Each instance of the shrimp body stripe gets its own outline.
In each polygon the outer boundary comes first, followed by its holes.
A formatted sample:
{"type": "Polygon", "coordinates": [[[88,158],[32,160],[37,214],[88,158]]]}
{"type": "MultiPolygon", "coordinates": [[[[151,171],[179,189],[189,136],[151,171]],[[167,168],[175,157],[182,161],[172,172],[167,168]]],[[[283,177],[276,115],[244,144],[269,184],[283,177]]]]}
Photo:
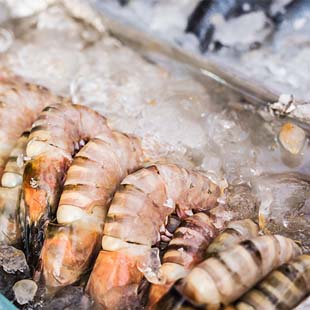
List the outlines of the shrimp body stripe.
{"type": "Polygon", "coordinates": [[[256,310],[270,309],[271,310],[287,310],[291,309],[301,302],[310,291],[310,255],[303,255],[281,266],[270,274],[263,280],[247,293],[236,303],[235,308],[239,310],[243,309],[247,305],[256,310]]]}
{"type": "Polygon", "coordinates": [[[216,295],[220,296],[221,303],[228,304],[235,300],[252,285],[258,280],[268,273],[274,267],[276,267],[300,253],[300,250],[294,242],[286,238],[279,236],[262,236],[250,241],[246,241],[232,248],[218,254],[214,257],[209,258],[194,268],[184,280],[184,293],[191,299],[199,304],[209,304],[213,301],[206,299],[206,291],[210,285],[216,289],[216,295]],[[211,282],[202,283],[202,278],[211,278],[211,282]]]}

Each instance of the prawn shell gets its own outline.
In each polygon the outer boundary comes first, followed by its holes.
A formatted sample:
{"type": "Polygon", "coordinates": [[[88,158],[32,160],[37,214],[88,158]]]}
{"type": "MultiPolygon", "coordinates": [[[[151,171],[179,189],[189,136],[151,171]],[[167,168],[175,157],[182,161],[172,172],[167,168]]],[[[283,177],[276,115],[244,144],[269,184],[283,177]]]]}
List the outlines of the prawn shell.
{"type": "Polygon", "coordinates": [[[31,160],[26,165],[24,173],[23,185],[26,210],[25,245],[28,262],[32,261],[35,266],[39,255],[45,235],[45,229],[48,222],[54,218],[65,179],[67,171],[71,163],[73,154],[80,148],[81,140],[86,141],[100,134],[111,135],[111,131],[106,123],[106,119],[96,112],[86,107],[68,102],[64,99],[61,103],[46,107],[33,125],[29,138],[26,151],[31,160]]]}
{"type": "Polygon", "coordinates": [[[123,306],[121,296],[126,296],[127,299],[138,298],[137,295],[133,294],[132,288],[137,288],[143,277],[143,274],[136,268],[137,261],[137,257],[125,251],[120,250],[111,252],[105,251],[100,251],[91,275],[86,289],[94,299],[98,309],[104,309],[107,307],[111,308],[111,301],[113,305],[119,307],[123,306]]]}
{"type": "Polygon", "coordinates": [[[101,235],[100,231],[93,229],[93,226],[89,224],[76,222],[76,223],[68,225],[62,225],[50,223],[47,228],[46,237],[39,261],[42,274],[41,280],[46,286],[47,290],[51,293],[57,288],[63,287],[74,283],[84,274],[89,270],[89,261],[94,260],[99,250],[101,235]]]}
{"type": "Polygon", "coordinates": [[[241,220],[235,221],[230,222],[224,230],[219,236],[217,236],[209,246],[206,252],[207,256],[211,256],[223,251],[244,240],[251,239],[257,237],[259,232],[259,226],[254,222],[250,219],[241,220]]]}
{"type": "MultiPolygon", "coordinates": [[[[161,278],[164,278],[165,285],[152,285],[150,290],[148,306],[151,308],[164,295],[168,292],[170,287],[178,280],[185,277],[191,269],[205,258],[205,253],[206,249],[210,243],[219,233],[221,227],[213,225],[218,222],[216,215],[210,215],[200,212],[185,219],[176,230],[171,241],[169,243],[163,258],[163,263],[160,269],[161,278]]],[[[221,221],[220,225],[226,225],[226,221],[221,221]]],[[[220,213],[222,218],[224,211],[220,213]]]]}
{"type": "MultiPolygon", "coordinates": [[[[103,250],[109,250],[116,255],[120,251],[130,252],[130,256],[127,255],[129,261],[134,263],[127,266],[133,270],[124,272],[124,274],[136,273],[134,264],[139,264],[139,269],[155,280],[157,276],[157,260],[141,258],[142,252],[150,252],[153,246],[160,242],[162,228],[164,228],[168,216],[175,213],[182,218],[186,218],[195,211],[211,209],[216,206],[220,192],[220,188],[203,175],[197,172],[185,169],[174,164],[155,164],[139,170],[129,175],[123,180],[120,189],[115,193],[106,218],[102,243],[103,250]]],[[[115,261],[113,268],[106,264],[103,259],[97,260],[88,284],[90,295],[100,304],[104,303],[105,294],[112,290],[113,285],[119,291],[123,289],[117,283],[109,280],[110,276],[114,280],[114,270],[121,270],[122,266],[118,266],[122,261],[115,261]],[[100,281],[98,276],[93,275],[100,270],[100,274],[105,274],[105,278],[112,286],[107,290],[105,281],[100,281]]],[[[132,284],[129,276],[128,283],[124,281],[124,293],[119,301],[114,300],[118,305],[125,297],[125,288],[132,284]]],[[[139,278],[133,284],[140,286],[139,278]]]]}
{"type": "Polygon", "coordinates": [[[6,244],[10,245],[21,246],[21,228],[19,222],[19,205],[21,197],[21,190],[20,186],[16,186],[18,187],[8,188],[0,187],[0,244],[6,244]]]}
{"type": "Polygon", "coordinates": [[[227,305],[237,299],[253,285],[261,279],[273,269],[295,257],[301,253],[301,249],[290,239],[276,235],[274,236],[263,236],[241,242],[241,243],[206,260],[194,268],[184,280],[182,291],[188,298],[198,304],[217,307],[221,304],[227,305]]]}
{"type": "Polygon", "coordinates": [[[298,305],[310,292],[310,255],[302,255],[292,261],[281,266],[275,270],[248,292],[240,298],[240,299],[234,306],[236,310],[240,310],[250,308],[256,310],[262,310],[266,309],[270,310],[285,309],[291,309],[298,305]]]}
{"type": "Polygon", "coordinates": [[[102,135],[90,140],[76,155],[68,171],[64,189],[61,196],[57,212],[58,223],[68,225],[49,226],[53,231],[52,235],[48,230],[48,238],[44,243],[41,258],[41,275],[50,292],[78,281],[93,264],[93,258],[97,256],[103,231],[103,227],[111,198],[123,178],[131,171],[141,165],[142,158],[142,151],[137,138],[119,133],[114,131],[111,136],[102,135]],[[61,253],[56,252],[57,248],[61,253]]]}
{"type": "Polygon", "coordinates": [[[23,170],[24,172],[23,160],[19,161],[25,152],[26,145],[29,132],[24,132],[17,142],[13,149],[11,150],[9,158],[4,169],[4,172],[1,179],[2,187],[0,187],[0,243],[14,245],[20,247],[22,244],[21,236],[22,230],[22,224],[20,221],[20,205],[22,201],[21,188],[22,178],[23,170]]]}
{"type": "Polygon", "coordinates": [[[186,212],[193,210],[198,211],[202,209],[207,210],[216,206],[220,191],[219,187],[203,176],[199,176],[196,172],[188,171],[175,165],[169,164],[158,164],[140,170],[128,176],[123,180],[121,189],[115,194],[108,213],[104,230],[104,234],[109,236],[116,237],[124,241],[129,242],[152,246],[158,242],[158,236],[160,228],[164,223],[166,218],[175,211],[183,218],[189,217],[186,212]],[[196,193],[200,192],[200,196],[196,193]]]}
{"type": "Polygon", "coordinates": [[[30,127],[46,105],[52,104],[58,102],[59,98],[53,95],[45,88],[41,86],[25,82],[18,78],[12,75],[5,75],[0,80],[0,139],[1,143],[0,152],[0,177],[1,177],[6,163],[10,153],[18,139],[25,130],[30,127]]]}
{"type": "MultiPolygon", "coordinates": [[[[193,215],[184,220],[175,232],[173,237],[168,246],[163,258],[163,268],[166,263],[174,263],[183,266],[184,270],[189,269],[199,262],[203,260],[205,250],[208,245],[219,232],[219,231],[213,224],[213,219],[201,212],[193,215]]],[[[174,281],[178,280],[177,277],[174,281]]]]}

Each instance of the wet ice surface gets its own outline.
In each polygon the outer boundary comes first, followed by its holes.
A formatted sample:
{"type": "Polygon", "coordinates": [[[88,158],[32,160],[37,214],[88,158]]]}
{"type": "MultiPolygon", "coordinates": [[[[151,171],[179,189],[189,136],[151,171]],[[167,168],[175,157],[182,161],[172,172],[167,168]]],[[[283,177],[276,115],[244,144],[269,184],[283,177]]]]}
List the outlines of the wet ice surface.
{"type": "Polygon", "coordinates": [[[310,180],[307,176],[296,174],[275,174],[273,175],[258,177],[254,182],[254,190],[259,201],[259,219],[260,227],[267,233],[279,234],[290,237],[300,242],[308,254],[310,250],[310,233],[309,229],[310,217],[310,180]]]}
{"type": "MultiPolygon", "coordinates": [[[[284,8],[286,4],[294,1],[273,1],[273,12],[284,12],[284,22],[274,27],[276,31],[272,32],[269,21],[263,12],[249,13],[222,23],[217,23],[218,20],[223,20],[222,11],[216,11],[210,15],[215,21],[216,28],[214,39],[210,46],[213,46],[216,41],[225,46],[217,52],[207,51],[205,57],[213,58],[218,62],[223,63],[259,82],[267,87],[280,93],[292,93],[297,97],[305,100],[310,98],[309,88],[310,84],[309,76],[310,52],[309,44],[310,12],[308,0],[295,0],[287,12],[284,8]],[[252,47],[258,43],[257,48],[252,47]]],[[[136,26],[145,31],[149,31],[154,35],[195,52],[199,54],[198,39],[191,34],[185,33],[187,19],[199,1],[182,0],[180,8],[173,0],[167,1],[163,0],[149,1],[131,0],[127,6],[122,7],[115,1],[92,0],[97,6],[106,12],[136,26]],[[165,21],[166,11],[170,14],[170,22],[165,21]],[[159,28],[153,25],[161,25],[159,28]]]]}
{"type": "Polygon", "coordinates": [[[166,157],[190,166],[190,160],[197,168],[207,171],[217,181],[226,178],[229,183],[237,184],[250,182],[252,178],[265,172],[274,172],[297,171],[309,174],[309,146],[307,140],[301,154],[289,158],[277,139],[282,124],[277,121],[270,123],[264,122],[260,117],[249,111],[238,111],[232,107],[239,99],[232,95],[228,95],[220,88],[211,84],[206,87],[189,75],[185,69],[168,63],[168,67],[154,66],[129,48],[125,47],[117,40],[105,34],[99,34],[90,27],[85,27],[67,14],[61,6],[51,6],[29,22],[24,20],[19,27],[15,27],[16,38],[8,52],[0,54],[0,62],[9,67],[16,73],[32,81],[45,85],[57,93],[72,96],[74,102],[87,105],[107,116],[111,126],[122,131],[142,136],[144,145],[166,157]]]}

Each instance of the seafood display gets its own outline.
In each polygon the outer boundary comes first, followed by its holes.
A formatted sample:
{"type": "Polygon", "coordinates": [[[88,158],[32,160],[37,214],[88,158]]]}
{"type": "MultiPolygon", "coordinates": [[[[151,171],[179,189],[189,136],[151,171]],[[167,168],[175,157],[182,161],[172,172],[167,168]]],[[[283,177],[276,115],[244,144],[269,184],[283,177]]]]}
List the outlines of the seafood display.
{"type": "Polygon", "coordinates": [[[53,223],[48,224],[46,239],[42,249],[40,263],[45,285],[49,288],[55,288],[65,286],[76,282],[90,267],[91,263],[98,253],[105,219],[110,201],[117,187],[127,174],[132,172],[142,165],[146,155],[143,151],[138,138],[112,131],[108,134],[98,135],[95,139],[91,139],[75,156],[73,162],[68,170],[66,179],[57,210],[57,224],[53,223]]]}
{"type": "Polygon", "coordinates": [[[91,138],[95,137],[99,134],[105,134],[109,135],[111,132],[106,123],[106,119],[95,111],[91,110],[84,106],[74,105],[63,100],[64,102],[46,107],[33,124],[28,141],[26,150],[26,154],[31,160],[27,162],[24,169],[23,184],[23,191],[25,206],[25,228],[24,237],[26,250],[28,259],[32,258],[35,259],[39,256],[44,236],[44,228],[49,220],[52,220],[55,215],[60,196],[65,179],[65,175],[72,161],[72,157],[81,146],[91,138]]]}
{"type": "Polygon", "coordinates": [[[263,236],[244,241],[233,247],[217,254],[216,256],[209,258],[192,269],[192,271],[172,289],[158,302],[156,309],[177,309],[177,304],[179,308],[185,300],[182,295],[195,305],[201,305],[215,309],[220,309],[221,305],[228,305],[237,299],[272,270],[289,261],[293,258],[301,254],[301,249],[290,239],[277,235],[272,236],[263,236]]]}
{"type": "MultiPolygon", "coordinates": [[[[2,142],[0,152],[0,308],[5,304],[23,310],[62,309],[226,309],[307,309],[310,297],[309,246],[309,188],[310,158],[309,127],[293,119],[274,118],[270,110],[274,105],[263,111],[247,104],[247,98],[214,82],[203,69],[197,72],[161,55],[139,54],[121,34],[117,35],[101,15],[83,0],[23,2],[0,0],[0,138],[2,142]]],[[[219,39],[230,39],[219,32],[220,22],[211,16],[221,11],[227,25],[252,16],[264,15],[267,21],[261,34],[264,39],[279,21],[298,1],[166,1],[156,0],[143,5],[157,8],[154,14],[146,10],[139,11],[140,0],[116,1],[105,0],[101,7],[111,5],[120,8],[120,15],[131,9],[150,21],[150,27],[163,32],[165,25],[154,21],[166,7],[162,19],[177,31],[187,29],[186,38],[195,41],[199,37],[200,49],[213,53],[222,53],[230,43],[219,39]],[[181,20],[177,24],[170,16],[181,16],[183,11],[194,12],[189,20],[181,20]],[[175,10],[170,10],[173,2],[178,4],[175,10]]],[[[294,101],[291,95],[283,95],[277,104],[286,103],[283,109],[294,109],[294,101]]],[[[178,45],[190,48],[185,40],[178,45]]]]}
{"type": "MultiPolygon", "coordinates": [[[[169,215],[176,213],[182,220],[194,212],[205,211],[216,206],[220,192],[220,188],[203,175],[193,171],[189,171],[174,164],[156,164],[138,171],[126,177],[122,182],[122,188],[115,194],[107,215],[102,242],[102,250],[99,254],[87,285],[87,289],[97,304],[103,307],[112,307],[116,308],[126,304],[127,307],[131,307],[134,300],[138,298],[138,292],[143,276],[143,262],[154,254],[151,247],[157,244],[161,238],[160,231],[169,215]]],[[[147,267],[145,273],[147,278],[149,271],[147,267]]]]}

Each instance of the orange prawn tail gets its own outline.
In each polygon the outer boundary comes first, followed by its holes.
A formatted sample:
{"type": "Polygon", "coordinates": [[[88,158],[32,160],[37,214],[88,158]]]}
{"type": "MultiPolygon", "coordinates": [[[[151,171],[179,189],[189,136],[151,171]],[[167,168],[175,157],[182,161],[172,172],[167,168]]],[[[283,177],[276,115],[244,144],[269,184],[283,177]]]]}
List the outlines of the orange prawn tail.
{"type": "Polygon", "coordinates": [[[25,204],[25,218],[21,219],[24,223],[23,239],[26,251],[26,256],[28,261],[35,265],[38,259],[45,235],[45,231],[48,221],[52,219],[55,214],[56,209],[62,189],[64,181],[64,177],[70,163],[70,161],[64,157],[40,156],[35,159],[27,163],[25,167],[23,179],[23,197],[25,204]]]}
{"type": "Polygon", "coordinates": [[[87,291],[94,300],[98,309],[133,309],[140,304],[139,295],[139,286],[142,279],[143,275],[136,267],[137,258],[124,251],[114,251],[110,252],[102,250],[99,254],[87,285],[87,291]]]}
{"type": "Polygon", "coordinates": [[[147,307],[146,308],[150,310],[155,309],[155,305],[169,290],[173,284],[173,283],[165,285],[159,284],[152,284],[150,288],[148,299],[147,307]]]}
{"type": "Polygon", "coordinates": [[[89,266],[94,260],[100,248],[100,241],[102,237],[100,231],[92,229],[92,226],[84,227],[80,225],[82,224],[78,222],[70,225],[54,224],[50,223],[47,230],[46,237],[41,253],[40,260],[40,268],[38,275],[36,275],[36,280],[41,280],[47,288],[48,293],[52,294],[62,287],[75,283],[88,271],[89,266]]]}

